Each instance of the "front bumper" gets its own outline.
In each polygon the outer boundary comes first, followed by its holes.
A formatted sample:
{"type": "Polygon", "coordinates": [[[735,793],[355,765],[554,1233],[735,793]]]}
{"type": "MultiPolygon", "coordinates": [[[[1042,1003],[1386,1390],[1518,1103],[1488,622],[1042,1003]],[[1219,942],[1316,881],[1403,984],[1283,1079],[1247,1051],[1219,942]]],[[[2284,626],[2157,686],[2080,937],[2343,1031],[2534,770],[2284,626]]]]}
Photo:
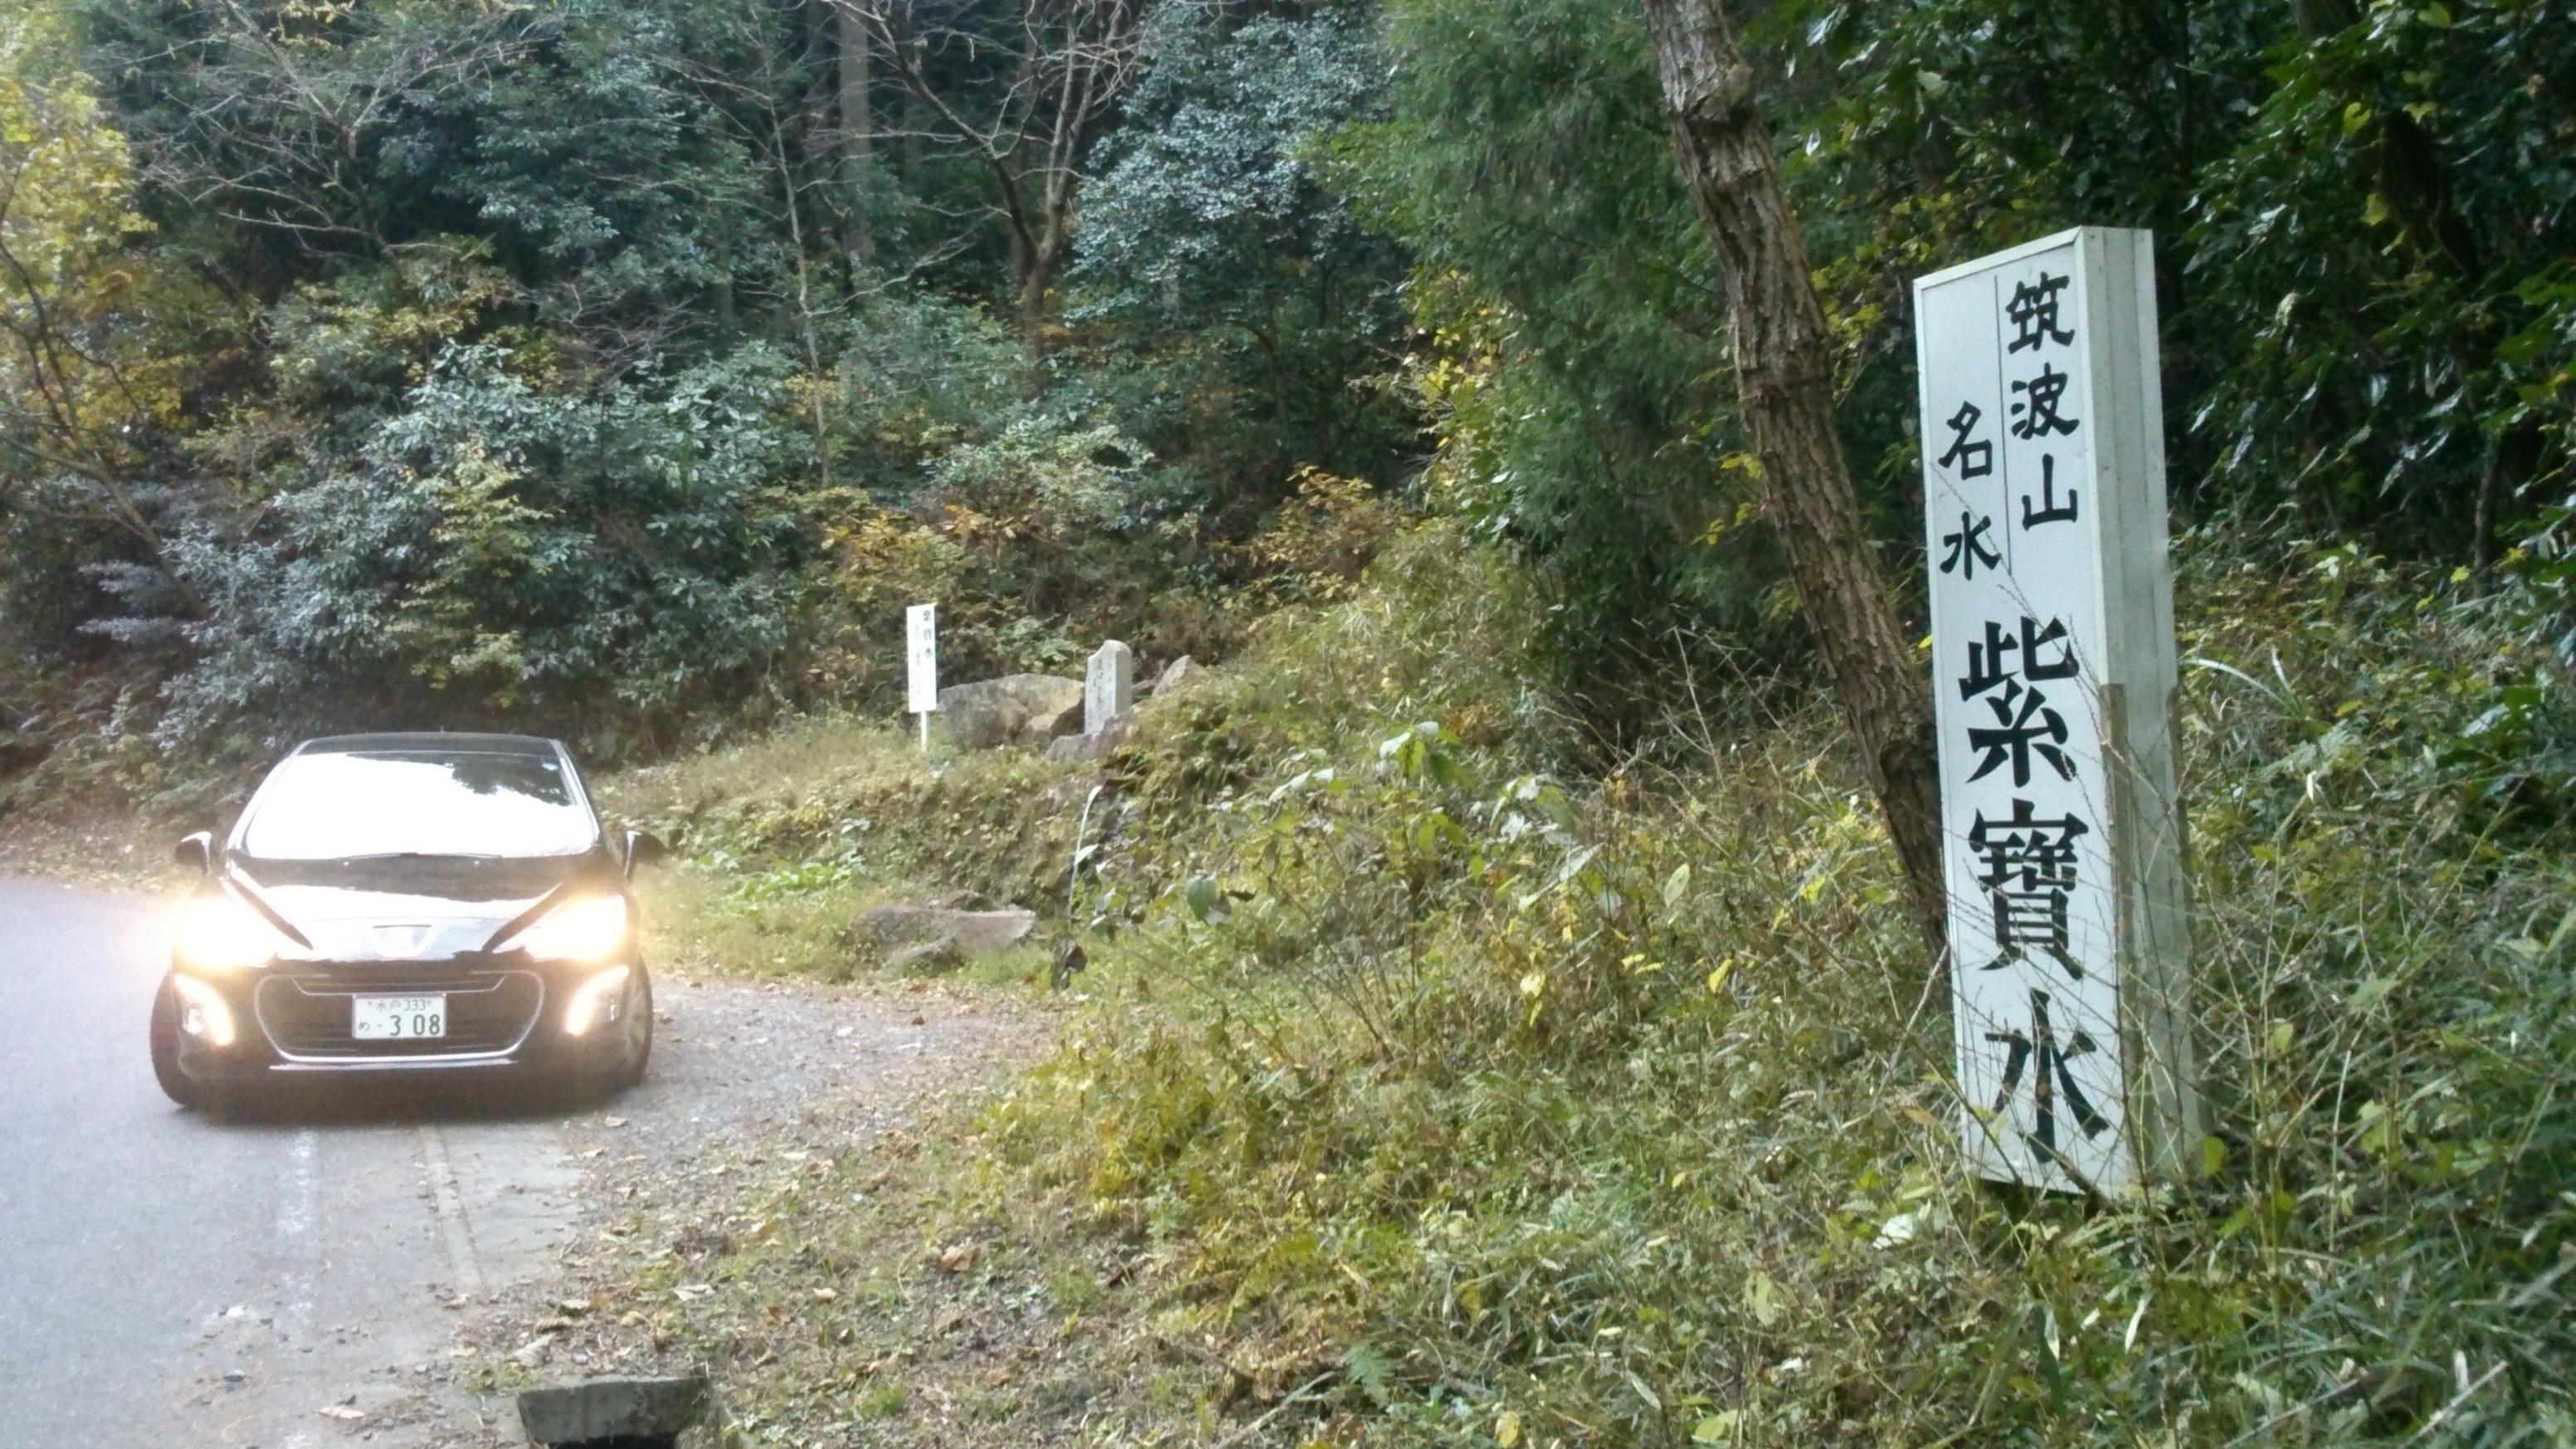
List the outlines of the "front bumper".
{"type": "Polygon", "coordinates": [[[232,1041],[218,1045],[203,1029],[180,1032],[178,1065],[187,1077],[203,1085],[299,1076],[426,1072],[576,1077],[607,1072],[618,1066],[633,983],[613,993],[584,1034],[566,1031],[566,1009],[581,986],[621,966],[640,973],[640,961],[546,962],[515,954],[462,956],[435,962],[282,962],[259,970],[183,974],[212,993],[231,1020],[232,1041]],[[352,1035],[353,997],[371,994],[445,996],[446,1030],[439,1038],[358,1042],[352,1035]]]}

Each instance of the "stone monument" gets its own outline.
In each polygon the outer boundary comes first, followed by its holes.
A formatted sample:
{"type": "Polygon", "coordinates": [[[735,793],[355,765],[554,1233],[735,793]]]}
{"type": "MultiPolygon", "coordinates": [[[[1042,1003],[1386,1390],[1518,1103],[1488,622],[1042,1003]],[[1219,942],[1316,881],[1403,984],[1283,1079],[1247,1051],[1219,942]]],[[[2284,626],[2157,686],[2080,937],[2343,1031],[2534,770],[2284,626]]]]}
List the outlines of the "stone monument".
{"type": "Polygon", "coordinates": [[[1132,653],[1123,642],[1110,639],[1089,660],[1085,696],[1084,734],[1099,736],[1112,720],[1127,712],[1134,703],[1134,662],[1132,653]]]}

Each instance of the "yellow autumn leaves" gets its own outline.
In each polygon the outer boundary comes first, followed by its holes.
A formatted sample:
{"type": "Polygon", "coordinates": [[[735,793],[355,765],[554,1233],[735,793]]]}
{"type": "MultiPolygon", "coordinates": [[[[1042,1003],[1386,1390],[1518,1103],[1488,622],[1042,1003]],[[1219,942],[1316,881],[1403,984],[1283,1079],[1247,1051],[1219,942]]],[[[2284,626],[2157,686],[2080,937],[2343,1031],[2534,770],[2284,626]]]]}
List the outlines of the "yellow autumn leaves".
{"type": "Polygon", "coordinates": [[[177,393],[160,365],[115,324],[144,288],[146,270],[128,243],[150,226],[130,205],[133,171],[125,137],[106,122],[89,79],[75,67],[59,16],[27,0],[0,0],[0,485],[15,489],[58,478],[80,479],[93,492],[95,505],[157,550],[158,542],[122,487],[140,432],[175,416],[177,393]]]}

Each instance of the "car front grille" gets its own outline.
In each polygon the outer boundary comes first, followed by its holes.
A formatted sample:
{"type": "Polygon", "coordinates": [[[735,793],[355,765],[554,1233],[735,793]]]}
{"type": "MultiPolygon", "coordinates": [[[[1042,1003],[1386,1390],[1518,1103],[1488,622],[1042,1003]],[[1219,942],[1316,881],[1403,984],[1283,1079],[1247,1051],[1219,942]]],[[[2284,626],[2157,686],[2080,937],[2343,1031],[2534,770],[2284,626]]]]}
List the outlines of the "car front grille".
{"type": "Polygon", "coordinates": [[[509,1051],[526,1037],[544,1004],[544,985],[533,972],[517,972],[361,984],[333,977],[276,976],[259,982],[253,1001],[261,1025],[280,1053],[291,1058],[343,1061],[372,1059],[460,1057],[509,1051]],[[354,1038],[352,997],[363,994],[445,995],[447,1034],[441,1038],[361,1041],[354,1038]]]}

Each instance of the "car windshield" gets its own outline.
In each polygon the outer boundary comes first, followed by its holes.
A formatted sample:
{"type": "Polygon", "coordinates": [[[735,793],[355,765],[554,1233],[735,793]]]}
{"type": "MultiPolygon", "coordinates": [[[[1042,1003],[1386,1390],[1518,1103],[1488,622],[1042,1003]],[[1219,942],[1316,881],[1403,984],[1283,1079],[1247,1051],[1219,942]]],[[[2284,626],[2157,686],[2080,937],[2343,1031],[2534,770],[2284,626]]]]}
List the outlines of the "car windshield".
{"type": "Polygon", "coordinates": [[[251,857],[273,860],[337,860],[400,855],[522,857],[574,855],[594,845],[597,829],[557,757],[536,754],[431,750],[309,753],[287,758],[271,774],[255,796],[239,847],[251,857]]]}

